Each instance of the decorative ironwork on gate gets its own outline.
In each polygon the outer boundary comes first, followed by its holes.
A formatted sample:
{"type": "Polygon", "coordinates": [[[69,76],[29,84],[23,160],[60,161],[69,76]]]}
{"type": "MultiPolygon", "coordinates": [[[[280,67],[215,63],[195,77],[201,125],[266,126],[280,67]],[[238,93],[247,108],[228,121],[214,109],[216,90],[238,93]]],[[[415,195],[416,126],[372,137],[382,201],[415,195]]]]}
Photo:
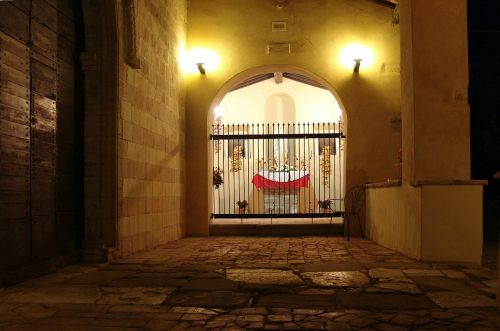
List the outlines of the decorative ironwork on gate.
{"type": "Polygon", "coordinates": [[[212,218],[292,218],[335,217],[342,216],[344,210],[343,195],[344,137],[342,122],[334,123],[266,124],[215,124],[210,139],[212,143],[213,193],[213,209],[212,218]]]}

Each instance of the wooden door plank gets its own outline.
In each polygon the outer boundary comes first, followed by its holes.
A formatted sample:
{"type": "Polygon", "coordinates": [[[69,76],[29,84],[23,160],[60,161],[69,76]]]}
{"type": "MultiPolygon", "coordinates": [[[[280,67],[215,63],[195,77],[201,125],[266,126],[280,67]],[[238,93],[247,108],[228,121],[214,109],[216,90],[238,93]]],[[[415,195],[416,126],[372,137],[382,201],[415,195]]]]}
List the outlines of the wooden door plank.
{"type": "Polygon", "coordinates": [[[0,104],[16,109],[20,109],[21,111],[25,110],[24,111],[28,109],[29,105],[29,100],[17,96],[6,92],[2,90],[0,90],[0,104]]]}
{"type": "Polygon", "coordinates": [[[32,45],[31,50],[39,53],[54,61],[56,60],[57,50],[57,34],[38,22],[32,19],[31,28],[31,41],[32,45]]]}
{"type": "Polygon", "coordinates": [[[1,90],[10,94],[26,100],[29,100],[30,96],[30,92],[28,88],[25,87],[7,80],[3,79],[0,78],[0,90],[1,90]]]}
{"type": "Polygon", "coordinates": [[[29,131],[29,110],[27,109],[17,109],[0,104],[0,120],[3,120],[26,126],[27,130],[27,134],[29,131]]]}
{"type": "Polygon", "coordinates": [[[30,1],[32,0],[16,0],[11,2],[12,4],[13,5],[23,12],[27,14],[29,14],[30,6],[30,1]]]}
{"type": "Polygon", "coordinates": [[[29,87],[30,79],[29,75],[26,73],[21,72],[12,68],[8,66],[0,65],[0,77],[2,80],[6,80],[17,84],[23,87],[27,88],[29,87]]]}
{"type": "Polygon", "coordinates": [[[55,215],[36,215],[32,217],[32,257],[34,262],[50,258],[56,256],[57,252],[57,231],[55,215]]]}
{"type": "MultiPolygon", "coordinates": [[[[29,164],[30,160],[30,155],[29,146],[26,144],[20,144],[12,143],[11,139],[6,139],[8,137],[0,136],[0,155],[2,162],[6,162],[12,164],[21,165],[25,166],[29,164]]],[[[8,138],[16,139],[17,138],[9,137],[8,138]]]]}
{"type": "MultiPolygon", "coordinates": [[[[76,166],[76,154],[74,144],[63,143],[58,145],[57,152],[57,168],[59,176],[70,175],[74,175],[76,166]]],[[[73,185],[71,188],[73,189],[73,185]]]]}
{"type": "Polygon", "coordinates": [[[31,182],[31,211],[32,215],[55,215],[55,186],[54,177],[49,175],[41,174],[32,175],[31,182]]]}
{"type": "Polygon", "coordinates": [[[26,192],[20,192],[4,191],[0,190],[0,201],[4,203],[14,203],[18,204],[21,203],[28,204],[29,202],[29,192],[25,191],[26,192]]]}
{"type": "Polygon", "coordinates": [[[70,18],[64,15],[59,15],[58,18],[58,24],[59,28],[58,30],[59,38],[63,38],[69,41],[75,40],[75,33],[74,18],[72,17],[70,18]]]}
{"type": "MultiPolygon", "coordinates": [[[[15,137],[7,136],[0,134],[0,149],[2,149],[6,148],[10,150],[14,150],[26,152],[29,152],[30,145],[28,139],[19,138],[15,137]]],[[[1,160],[4,161],[6,160],[1,160]]]]}
{"type": "Polygon", "coordinates": [[[68,62],[61,60],[63,59],[58,59],[57,64],[57,72],[59,80],[61,80],[69,84],[73,85],[74,83],[74,67],[72,63],[66,63],[68,62]]]}
{"type": "Polygon", "coordinates": [[[7,163],[19,166],[26,166],[28,165],[30,161],[30,157],[28,152],[23,152],[18,150],[1,148],[3,149],[0,149],[0,156],[4,162],[9,162],[7,163]]]}
{"type": "Polygon", "coordinates": [[[0,119],[0,131],[3,135],[16,137],[21,138],[28,138],[29,136],[29,126],[11,122],[6,120],[0,119]]]}
{"type": "Polygon", "coordinates": [[[32,118],[31,137],[32,140],[40,140],[49,143],[55,143],[55,126],[52,121],[43,121],[43,119],[37,119],[35,122],[32,118]]]}
{"type": "Polygon", "coordinates": [[[34,103],[32,105],[32,116],[36,117],[37,118],[42,118],[46,120],[54,122],[55,120],[55,109],[48,109],[44,107],[42,107],[38,104],[34,103]]]}
{"type": "Polygon", "coordinates": [[[36,93],[32,93],[32,104],[48,109],[46,110],[55,111],[56,103],[56,101],[52,98],[46,97],[42,95],[36,93]]]}
{"type": "Polygon", "coordinates": [[[27,46],[29,39],[29,18],[27,14],[9,2],[0,2],[0,29],[5,33],[13,38],[13,39],[21,41],[27,46]]]}
{"type": "MultiPolygon", "coordinates": [[[[49,2],[57,4],[55,6],[57,9],[59,13],[63,15],[69,19],[74,20],[73,2],[72,1],[60,0],[48,0],[49,2]]],[[[59,17],[61,16],[60,14],[59,17]]]]}
{"type": "Polygon", "coordinates": [[[30,240],[30,232],[28,223],[25,221],[13,220],[9,221],[3,220],[0,224],[0,250],[3,252],[10,252],[7,254],[0,254],[0,267],[3,269],[9,269],[26,265],[30,263],[30,254],[31,249],[30,240]]]}
{"type": "Polygon", "coordinates": [[[47,4],[47,2],[42,0],[32,0],[31,13],[31,19],[43,25],[52,31],[57,33],[58,27],[58,13],[56,9],[52,6],[47,4]]]}
{"type": "Polygon", "coordinates": [[[31,164],[32,172],[37,173],[54,174],[56,166],[56,145],[36,140],[32,140],[31,153],[31,164]]]}
{"type": "Polygon", "coordinates": [[[73,63],[75,62],[74,49],[74,40],[69,40],[65,38],[59,38],[58,40],[57,55],[58,58],[68,63],[73,63]]]}
{"type": "Polygon", "coordinates": [[[16,39],[1,31],[0,32],[0,49],[2,50],[6,50],[22,58],[28,59],[29,57],[29,48],[27,47],[27,43],[23,43],[16,39]]]}
{"type": "Polygon", "coordinates": [[[25,219],[30,216],[29,215],[28,207],[26,203],[11,203],[0,201],[0,220],[9,219],[25,219]]]}
{"type": "Polygon", "coordinates": [[[29,58],[25,57],[20,57],[17,55],[7,50],[0,49],[0,66],[7,66],[11,68],[19,71],[25,75],[29,74],[29,58]]]}
{"type": "Polygon", "coordinates": [[[29,182],[28,178],[24,177],[12,176],[8,176],[0,175],[0,186],[2,189],[2,191],[28,191],[29,189],[29,182]]]}
{"type": "Polygon", "coordinates": [[[5,176],[22,177],[28,178],[29,176],[29,166],[27,165],[24,166],[16,164],[1,162],[0,163],[0,173],[5,176]]]}
{"type": "Polygon", "coordinates": [[[32,90],[36,93],[50,98],[55,99],[57,91],[57,71],[50,67],[32,58],[31,65],[31,84],[32,90]]]}
{"type": "Polygon", "coordinates": [[[58,87],[57,100],[58,104],[58,108],[62,107],[71,109],[73,112],[75,93],[73,84],[69,84],[62,81],[59,81],[58,87]]]}
{"type": "Polygon", "coordinates": [[[56,61],[53,60],[48,58],[41,54],[35,51],[31,51],[30,53],[30,57],[31,61],[35,60],[55,70],[57,69],[57,65],[56,61]]]}

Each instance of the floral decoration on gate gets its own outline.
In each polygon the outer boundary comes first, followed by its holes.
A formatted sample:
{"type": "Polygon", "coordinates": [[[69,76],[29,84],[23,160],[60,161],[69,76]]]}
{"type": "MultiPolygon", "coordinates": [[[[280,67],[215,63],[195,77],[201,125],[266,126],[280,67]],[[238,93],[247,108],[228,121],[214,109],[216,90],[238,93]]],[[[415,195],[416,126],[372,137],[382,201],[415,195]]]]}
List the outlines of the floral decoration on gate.
{"type": "Polygon", "coordinates": [[[215,189],[218,189],[223,183],[223,176],[222,178],[223,171],[218,167],[213,170],[213,184],[215,187],[215,189]]]}

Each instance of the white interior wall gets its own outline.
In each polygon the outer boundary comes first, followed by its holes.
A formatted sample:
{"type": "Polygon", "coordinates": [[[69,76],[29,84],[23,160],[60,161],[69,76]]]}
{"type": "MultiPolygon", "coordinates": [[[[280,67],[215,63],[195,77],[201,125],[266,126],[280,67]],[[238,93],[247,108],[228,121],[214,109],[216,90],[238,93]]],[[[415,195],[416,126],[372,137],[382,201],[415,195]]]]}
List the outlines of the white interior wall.
{"type": "Polygon", "coordinates": [[[267,123],[265,114],[266,102],[271,95],[282,93],[290,95],[294,101],[296,114],[296,122],[300,123],[315,122],[337,122],[342,113],[337,101],[331,93],[327,90],[315,87],[285,78],[281,84],[276,84],[273,78],[272,78],[244,88],[228,93],[220,103],[219,108],[222,113],[222,123],[228,124],[267,123]]]}

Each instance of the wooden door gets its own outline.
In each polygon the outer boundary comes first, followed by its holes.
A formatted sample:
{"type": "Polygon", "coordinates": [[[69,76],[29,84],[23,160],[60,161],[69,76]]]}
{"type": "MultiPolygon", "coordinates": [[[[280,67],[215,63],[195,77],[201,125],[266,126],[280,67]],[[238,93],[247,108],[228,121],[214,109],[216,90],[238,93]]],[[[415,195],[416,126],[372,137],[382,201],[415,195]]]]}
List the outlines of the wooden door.
{"type": "Polygon", "coordinates": [[[75,213],[75,179],[77,175],[75,160],[75,133],[74,76],[75,38],[73,0],[17,0],[10,2],[0,2],[0,203],[0,250],[8,253],[0,254],[0,270],[7,270],[47,260],[78,248],[77,227],[75,213]]]}

